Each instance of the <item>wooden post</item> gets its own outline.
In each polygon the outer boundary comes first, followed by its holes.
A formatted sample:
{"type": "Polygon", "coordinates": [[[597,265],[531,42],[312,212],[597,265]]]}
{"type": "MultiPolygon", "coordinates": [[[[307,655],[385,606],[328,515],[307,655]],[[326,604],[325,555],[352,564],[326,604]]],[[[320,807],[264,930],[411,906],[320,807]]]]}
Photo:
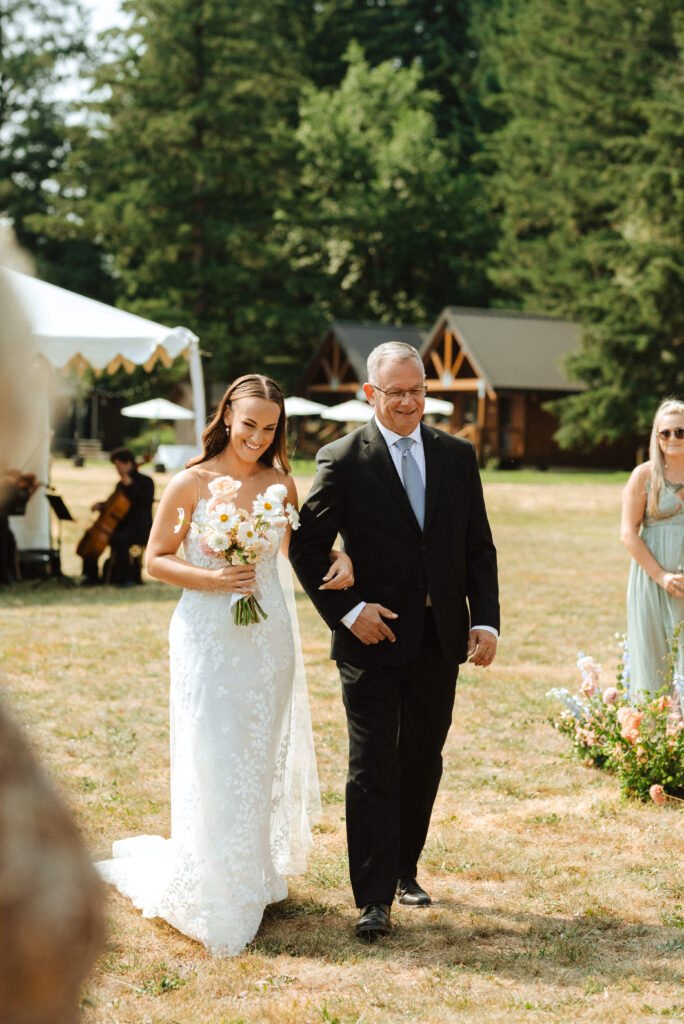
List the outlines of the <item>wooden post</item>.
{"type": "Polygon", "coordinates": [[[484,439],[485,435],[486,417],[486,386],[484,380],[480,379],[478,383],[477,433],[476,451],[479,464],[482,464],[484,439]]]}

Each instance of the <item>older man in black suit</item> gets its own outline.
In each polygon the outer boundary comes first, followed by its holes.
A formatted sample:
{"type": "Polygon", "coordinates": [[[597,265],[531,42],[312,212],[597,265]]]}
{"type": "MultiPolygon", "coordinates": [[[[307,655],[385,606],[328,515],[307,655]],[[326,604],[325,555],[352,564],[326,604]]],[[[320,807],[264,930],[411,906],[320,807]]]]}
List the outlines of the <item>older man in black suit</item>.
{"type": "Polygon", "coordinates": [[[347,831],[352,889],[360,912],[357,935],[370,941],[390,932],[390,907],[395,895],[404,906],[427,906],[432,899],[417,882],[417,863],[424,845],[442,770],[442,750],[451,721],[459,664],[468,658],[476,665],[489,666],[495,655],[499,624],[496,554],[488,522],[474,449],[470,443],[421,424],[426,390],[423,365],[418,351],[403,343],[391,342],[377,347],[368,358],[368,380],[363,389],[376,414],[370,423],[319,451],[317,476],[301,514],[301,528],[292,537],[289,556],[306,591],[333,632],[331,656],[338,662],[349,731],[349,769],[346,794],[347,831]],[[320,590],[320,580],[329,565],[328,554],[339,532],[354,566],[355,584],[346,591],[320,590]]]}

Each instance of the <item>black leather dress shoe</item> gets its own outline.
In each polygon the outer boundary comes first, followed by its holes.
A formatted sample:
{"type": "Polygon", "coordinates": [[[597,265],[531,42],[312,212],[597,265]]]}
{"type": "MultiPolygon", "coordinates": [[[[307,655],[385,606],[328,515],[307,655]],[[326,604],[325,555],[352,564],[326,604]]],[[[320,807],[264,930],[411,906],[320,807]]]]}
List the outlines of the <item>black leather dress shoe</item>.
{"type": "Polygon", "coordinates": [[[414,877],[409,879],[400,879],[397,884],[397,895],[399,904],[411,907],[421,907],[430,906],[432,902],[431,898],[427,892],[421,888],[414,877]]]}
{"type": "Polygon", "coordinates": [[[383,903],[371,903],[362,908],[359,920],[356,926],[356,936],[370,942],[387,935],[391,932],[390,907],[383,903]]]}

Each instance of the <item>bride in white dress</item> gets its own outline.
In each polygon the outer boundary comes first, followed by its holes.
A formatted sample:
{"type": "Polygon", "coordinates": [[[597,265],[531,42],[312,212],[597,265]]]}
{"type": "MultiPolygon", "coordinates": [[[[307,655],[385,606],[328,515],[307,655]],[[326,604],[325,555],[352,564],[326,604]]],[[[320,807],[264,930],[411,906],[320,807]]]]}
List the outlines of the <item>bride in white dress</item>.
{"type": "MultiPolygon", "coordinates": [[[[251,513],[253,500],[276,482],[287,487],[287,501],[297,508],[297,497],[286,454],[286,426],[283,394],[275,382],[259,375],[247,375],[231,384],[203,437],[204,453],[169,483],[158,508],[147,549],[147,569],[152,576],[184,589],[170,625],[171,838],[140,836],[114,842],[112,859],[98,863],[100,872],[149,917],[161,917],[217,955],[236,955],[255,937],[265,906],[287,896],[286,874],[302,873],[311,843],[310,822],[320,808],[313,742],[289,564],[279,575],[275,548],[255,565],[232,566],[207,550],[189,524],[204,521],[211,482],[228,475],[241,485],[234,504],[251,513]],[[254,624],[236,625],[230,607],[230,594],[245,596],[254,592],[268,617],[254,624]],[[184,559],[175,553],[183,541],[184,559]],[[181,508],[183,524],[177,533],[181,508]]],[[[353,583],[351,564],[346,555],[331,552],[331,568],[321,585],[337,590],[353,583]]],[[[279,526],[282,553],[287,554],[290,526],[279,526]]]]}

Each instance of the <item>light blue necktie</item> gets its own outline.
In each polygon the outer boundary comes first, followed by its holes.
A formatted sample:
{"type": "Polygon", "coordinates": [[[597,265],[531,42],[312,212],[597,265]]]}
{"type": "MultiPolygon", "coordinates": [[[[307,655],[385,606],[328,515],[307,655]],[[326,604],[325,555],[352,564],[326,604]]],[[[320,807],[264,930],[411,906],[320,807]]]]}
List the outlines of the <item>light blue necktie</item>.
{"type": "Polygon", "coordinates": [[[403,484],[413,511],[422,531],[424,523],[425,503],[425,489],[418,465],[411,452],[411,448],[415,442],[413,438],[403,437],[394,443],[401,453],[401,471],[403,484]]]}

